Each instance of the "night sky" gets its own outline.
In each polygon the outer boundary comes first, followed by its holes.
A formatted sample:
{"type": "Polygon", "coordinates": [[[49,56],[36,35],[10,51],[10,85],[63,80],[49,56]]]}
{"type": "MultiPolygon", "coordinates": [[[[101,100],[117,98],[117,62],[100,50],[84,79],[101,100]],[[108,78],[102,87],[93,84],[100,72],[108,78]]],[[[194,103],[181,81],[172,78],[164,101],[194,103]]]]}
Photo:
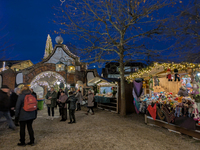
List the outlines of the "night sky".
{"type": "MultiPolygon", "coordinates": [[[[30,59],[34,64],[40,62],[44,55],[44,52],[47,36],[49,33],[51,37],[54,46],[56,44],[55,37],[59,35],[53,33],[54,30],[58,29],[58,27],[53,21],[54,17],[54,13],[57,11],[51,7],[56,6],[60,6],[61,2],[58,0],[19,0],[21,1],[13,0],[0,0],[0,29],[4,29],[0,31],[0,36],[6,35],[6,37],[2,40],[6,41],[10,40],[8,44],[14,44],[6,53],[6,58],[13,60],[25,60],[30,59]]],[[[64,43],[71,42],[71,37],[68,35],[62,35],[63,39],[64,39],[64,43]]]]}
{"type": "MultiPolygon", "coordinates": [[[[61,4],[60,0],[18,0],[20,1],[14,0],[0,0],[0,37],[6,35],[6,37],[0,40],[0,42],[9,40],[9,43],[6,45],[13,44],[15,45],[13,46],[6,51],[6,59],[15,60],[26,60],[30,59],[34,64],[40,62],[44,56],[44,52],[47,36],[49,33],[52,39],[53,47],[56,43],[54,38],[59,35],[54,34],[54,30],[57,30],[61,27],[57,25],[52,21],[56,18],[54,15],[57,11],[51,7],[57,7],[61,4]]],[[[78,47],[79,41],[73,42],[71,35],[62,35],[63,39],[64,39],[64,43],[71,43],[78,47]]],[[[161,44],[157,44],[162,50],[163,43],[161,44]]],[[[94,68],[94,63],[88,67],[94,68]]],[[[102,68],[97,68],[99,73],[102,68]]],[[[167,43],[167,45],[173,43],[173,42],[167,43]]],[[[65,5],[66,1],[65,3],[62,5],[65,5]]]]}

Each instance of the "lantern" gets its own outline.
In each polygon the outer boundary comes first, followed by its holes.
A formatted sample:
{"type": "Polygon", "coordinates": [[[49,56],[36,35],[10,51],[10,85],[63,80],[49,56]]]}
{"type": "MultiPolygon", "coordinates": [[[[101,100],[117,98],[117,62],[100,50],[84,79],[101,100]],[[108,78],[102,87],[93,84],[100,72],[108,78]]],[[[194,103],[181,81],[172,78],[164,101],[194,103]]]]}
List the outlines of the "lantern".
{"type": "Polygon", "coordinates": [[[56,71],[58,72],[66,70],[65,69],[65,64],[60,61],[56,63],[56,71]]]}

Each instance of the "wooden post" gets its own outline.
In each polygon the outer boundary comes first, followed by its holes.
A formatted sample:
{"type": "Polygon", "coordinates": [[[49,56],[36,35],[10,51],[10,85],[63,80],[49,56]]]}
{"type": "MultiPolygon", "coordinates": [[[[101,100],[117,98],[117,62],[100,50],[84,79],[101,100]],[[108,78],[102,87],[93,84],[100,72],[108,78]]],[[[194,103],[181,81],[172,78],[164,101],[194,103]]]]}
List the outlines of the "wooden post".
{"type": "Polygon", "coordinates": [[[119,95],[119,86],[117,82],[117,99],[116,97],[117,101],[117,107],[116,105],[117,109],[116,107],[116,112],[119,113],[119,107],[118,109],[119,105],[119,99],[118,101],[119,95]]]}
{"type": "Polygon", "coordinates": [[[148,123],[147,120],[147,115],[145,113],[145,123],[147,124],[148,123]]]}

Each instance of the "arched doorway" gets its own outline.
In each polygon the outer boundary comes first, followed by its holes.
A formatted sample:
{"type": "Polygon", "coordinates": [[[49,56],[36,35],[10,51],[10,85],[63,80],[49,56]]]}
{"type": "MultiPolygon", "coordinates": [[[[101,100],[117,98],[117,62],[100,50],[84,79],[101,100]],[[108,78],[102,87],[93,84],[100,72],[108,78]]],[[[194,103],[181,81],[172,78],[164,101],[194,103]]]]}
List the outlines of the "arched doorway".
{"type": "Polygon", "coordinates": [[[66,82],[64,78],[64,77],[57,73],[52,71],[44,71],[46,72],[41,72],[41,73],[34,77],[30,84],[31,88],[36,92],[39,99],[42,98],[44,98],[47,92],[50,88],[50,87],[54,87],[54,88],[56,91],[61,88],[64,89],[65,89],[67,85],[66,86],[66,82]]]}

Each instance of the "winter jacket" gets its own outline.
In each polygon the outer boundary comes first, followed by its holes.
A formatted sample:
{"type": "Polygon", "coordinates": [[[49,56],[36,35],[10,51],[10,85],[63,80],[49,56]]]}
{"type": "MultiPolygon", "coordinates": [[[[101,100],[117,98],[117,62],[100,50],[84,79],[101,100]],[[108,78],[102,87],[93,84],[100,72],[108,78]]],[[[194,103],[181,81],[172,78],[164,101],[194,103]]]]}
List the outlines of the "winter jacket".
{"type": "Polygon", "coordinates": [[[26,95],[31,94],[31,91],[29,90],[24,90],[19,96],[17,101],[15,115],[16,118],[19,118],[19,121],[23,121],[32,120],[37,118],[37,110],[33,111],[26,111],[23,109],[24,105],[24,100],[26,95]]]}
{"type": "Polygon", "coordinates": [[[46,96],[46,100],[47,99],[50,97],[52,97],[51,100],[51,104],[47,104],[47,107],[56,107],[57,98],[57,94],[54,90],[53,92],[49,91],[48,92],[46,96]]]}
{"type": "Polygon", "coordinates": [[[60,94],[59,100],[61,100],[61,103],[65,103],[68,97],[68,96],[64,94],[63,96],[61,95],[60,94]]]}
{"type": "Polygon", "coordinates": [[[10,106],[11,108],[16,106],[17,101],[18,97],[18,96],[15,92],[11,92],[13,93],[10,95],[10,106]]]}
{"type": "Polygon", "coordinates": [[[74,96],[76,95],[72,95],[70,96],[69,96],[66,102],[67,104],[68,102],[68,109],[71,110],[75,110],[76,108],[76,102],[78,99],[74,96]]]}
{"type": "Polygon", "coordinates": [[[5,111],[3,112],[8,111],[9,111],[10,107],[10,101],[9,97],[7,93],[1,90],[0,91],[0,111],[5,111]]]}
{"type": "Polygon", "coordinates": [[[61,92],[59,90],[57,93],[57,99],[59,99],[61,94],[61,92]]]}
{"type": "Polygon", "coordinates": [[[82,103],[83,97],[81,93],[79,92],[78,92],[75,97],[77,97],[78,100],[77,103],[82,103]]]}
{"type": "MultiPolygon", "coordinates": [[[[10,95],[10,108],[14,108],[13,107],[15,108],[17,102],[18,96],[15,92],[11,92],[13,93],[10,95]]],[[[15,111],[10,109],[10,115],[12,118],[15,114],[15,111]]]]}
{"type": "Polygon", "coordinates": [[[181,96],[185,97],[188,96],[188,90],[184,87],[181,86],[180,91],[179,89],[178,95],[181,96]]]}
{"type": "Polygon", "coordinates": [[[37,94],[33,91],[31,94],[37,99],[37,94]]]}
{"type": "Polygon", "coordinates": [[[94,105],[94,98],[93,93],[90,93],[88,96],[88,107],[93,107],[94,105]]]}

